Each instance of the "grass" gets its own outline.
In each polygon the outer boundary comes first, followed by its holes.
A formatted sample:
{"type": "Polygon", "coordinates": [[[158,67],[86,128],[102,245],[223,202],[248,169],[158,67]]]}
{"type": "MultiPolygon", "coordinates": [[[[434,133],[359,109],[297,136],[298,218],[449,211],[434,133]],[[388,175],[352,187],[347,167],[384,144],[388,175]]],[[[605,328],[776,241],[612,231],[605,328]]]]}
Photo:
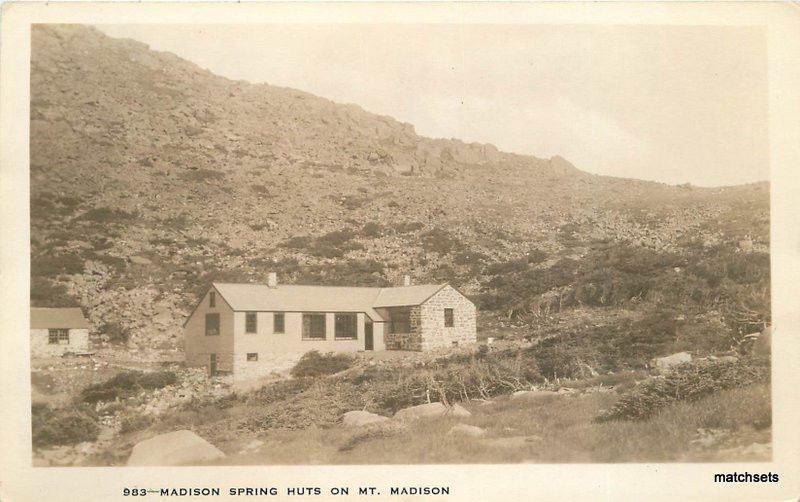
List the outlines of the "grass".
{"type": "MultiPolygon", "coordinates": [[[[600,409],[611,406],[617,398],[614,393],[597,393],[581,395],[549,395],[525,401],[500,398],[488,405],[468,404],[473,416],[460,420],[445,418],[412,422],[406,429],[366,435],[362,431],[338,427],[312,427],[299,431],[275,430],[259,437],[266,443],[258,452],[229,455],[224,464],[389,464],[418,463],[615,462],[640,462],[703,461],[715,454],[691,444],[700,428],[726,429],[744,434],[758,433],[762,441],[768,434],[771,414],[769,384],[760,384],[742,388],[726,390],[694,402],[682,402],[668,406],[647,420],[594,423],[593,419],[600,409]],[[449,428],[460,422],[485,428],[487,439],[506,437],[535,436],[539,439],[509,447],[476,438],[448,435],[449,428]]],[[[229,449],[239,451],[237,443],[229,445],[229,449]]]]}

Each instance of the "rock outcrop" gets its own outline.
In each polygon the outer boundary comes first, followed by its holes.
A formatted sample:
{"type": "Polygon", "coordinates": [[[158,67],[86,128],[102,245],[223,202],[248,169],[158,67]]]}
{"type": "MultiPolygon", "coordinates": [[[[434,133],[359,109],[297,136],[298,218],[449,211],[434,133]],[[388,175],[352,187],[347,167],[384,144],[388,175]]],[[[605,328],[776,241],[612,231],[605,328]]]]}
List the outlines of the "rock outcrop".
{"type": "Polygon", "coordinates": [[[186,430],[180,430],[173,432],[159,435],[135,444],[127,462],[127,466],[177,466],[200,465],[224,458],[226,454],[193,432],[186,430]]]}
{"type": "Polygon", "coordinates": [[[481,437],[485,435],[486,431],[479,427],[471,425],[463,424],[457,424],[451,428],[448,432],[449,435],[459,435],[473,437],[481,437]]]}
{"type": "Polygon", "coordinates": [[[358,410],[354,411],[350,411],[345,413],[342,420],[343,425],[347,427],[360,427],[388,421],[390,418],[365,411],[358,410]]]}
{"type": "Polygon", "coordinates": [[[668,370],[675,366],[691,362],[692,358],[691,354],[684,352],[680,352],[668,356],[656,358],[653,361],[653,366],[659,370],[668,370]]]}
{"type": "Polygon", "coordinates": [[[422,418],[427,418],[454,417],[459,418],[471,416],[470,412],[457,404],[451,406],[447,406],[439,402],[433,402],[401,409],[395,413],[394,418],[398,420],[414,420],[422,418]]]}

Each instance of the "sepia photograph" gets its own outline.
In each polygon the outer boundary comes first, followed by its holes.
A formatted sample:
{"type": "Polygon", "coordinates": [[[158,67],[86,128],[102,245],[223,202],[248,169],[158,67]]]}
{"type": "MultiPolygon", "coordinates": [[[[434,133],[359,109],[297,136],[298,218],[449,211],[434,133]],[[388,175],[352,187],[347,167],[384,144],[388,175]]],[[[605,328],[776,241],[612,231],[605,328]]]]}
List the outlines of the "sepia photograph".
{"type": "Polygon", "coordinates": [[[30,33],[30,353],[32,466],[37,467],[250,465],[765,462],[772,460],[770,212],[767,30],[751,26],[651,26],[351,24],[34,24],[30,33]]]}
{"type": "Polygon", "coordinates": [[[800,17],[792,3],[761,2],[11,2],[0,5],[0,380],[0,500],[18,502],[152,499],[365,501],[652,500],[789,501],[800,495],[800,378],[795,362],[800,358],[800,237],[796,223],[800,210],[800,17]]]}

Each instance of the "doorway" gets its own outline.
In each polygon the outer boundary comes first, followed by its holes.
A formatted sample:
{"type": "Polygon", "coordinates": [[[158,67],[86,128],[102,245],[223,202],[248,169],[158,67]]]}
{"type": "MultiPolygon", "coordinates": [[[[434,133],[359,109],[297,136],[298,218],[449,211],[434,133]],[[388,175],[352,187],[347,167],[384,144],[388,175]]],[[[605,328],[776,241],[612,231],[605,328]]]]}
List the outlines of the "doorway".
{"type": "Polygon", "coordinates": [[[365,350],[371,351],[374,350],[373,333],[373,323],[369,322],[365,322],[365,338],[364,342],[365,346],[364,345],[365,350]]]}
{"type": "Polygon", "coordinates": [[[211,355],[210,353],[209,371],[209,375],[213,377],[214,376],[216,376],[217,372],[217,355],[216,353],[212,353],[211,355]]]}

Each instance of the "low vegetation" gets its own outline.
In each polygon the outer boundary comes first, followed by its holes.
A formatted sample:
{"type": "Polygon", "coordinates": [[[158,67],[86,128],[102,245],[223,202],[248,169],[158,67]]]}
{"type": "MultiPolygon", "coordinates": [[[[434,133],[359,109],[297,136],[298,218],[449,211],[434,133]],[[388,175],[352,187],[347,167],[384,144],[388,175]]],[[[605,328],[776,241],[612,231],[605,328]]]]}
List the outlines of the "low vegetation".
{"type": "Polygon", "coordinates": [[[34,403],[32,407],[32,439],[34,446],[42,447],[73,444],[96,439],[99,431],[97,420],[90,408],[83,406],[78,406],[66,408],[52,408],[46,404],[34,403]]]}
{"type": "Polygon", "coordinates": [[[151,372],[133,371],[124,371],[104,382],[88,386],[81,391],[80,402],[92,404],[103,401],[112,401],[119,398],[124,398],[135,394],[143,390],[150,390],[162,388],[177,382],[177,375],[171,371],[155,371],[151,372]]]}
{"type": "Polygon", "coordinates": [[[770,319],[769,291],[770,271],[768,253],[741,253],[734,243],[721,243],[714,246],[705,246],[689,241],[675,251],[658,251],[615,242],[597,242],[580,261],[570,257],[563,257],[547,269],[537,266],[540,254],[533,254],[533,260],[519,259],[492,264],[485,270],[490,277],[483,282],[479,302],[482,309],[506,312],[512,318],[540,317],[577,306],[634,308],[649,311],[664,305],[688,315],[718,309],[724,316],[732,334],[743,334],[758,330],[770,319]]]}
{"type": "Polygon", "coordinates": [[[748,357],[736,361],[712,362],[704,361],[682,365],[664,376],[648,378],[620,397],[613,407],[598,416],[597,420],[601,422],[620,419],[642,420],[651,416],[672,403],[680,401],[693,401],[717,393],[722,390],[769,382],[770,375],[768,362],[763,359],[748,357]]]}
{"type": "Polygon", "coordinates": [[[334,374],[347,369],[353,365],[354,359],[351,355],[344,353],[335,353],[331,352],[322,354],[314,349],[304,354],[291,370],[291,375],[296,378],[309,377],[315,377],[334,374]]]}
{"type": "Polygon", "coordinates": [[[371,434],[344,428],[273,429],[268,436],[259,436],[266,442],[259,452],[231,455],[225,462],[232,465],[251,464],[437,464],[538,462],[545,463],[712,461],[730,460],[730,452],[721,457],[718,450],[739,445],[730,435],[731,441],[706,450],[693,444],[701,429],[721,429],[733,433],[750,434],[750,441],[769,442],[770,399],[768,384],[759,384],[721,391],[692,402],[674,402],[645,420],[633,421],[592,422],[598,411],[613,404],[617,398],[613,393],[546,396],[530,400],[499,398],[487,405],[466,404],[473,416],[463,419],[420,420],[411,428],[386,428],[371,434]],[[486,432],[483,439],[447,434],[451,427],[459,422],[480,427],[486,432]]]}

